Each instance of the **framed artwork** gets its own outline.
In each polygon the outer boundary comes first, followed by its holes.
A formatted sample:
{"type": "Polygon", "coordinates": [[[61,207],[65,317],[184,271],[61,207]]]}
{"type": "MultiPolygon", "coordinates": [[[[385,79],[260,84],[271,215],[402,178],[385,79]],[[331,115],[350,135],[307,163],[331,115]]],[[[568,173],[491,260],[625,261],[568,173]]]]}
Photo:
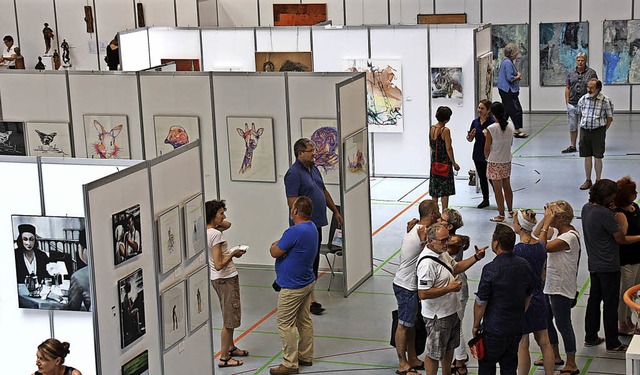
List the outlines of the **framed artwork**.
{"type": "Polygon", "coordinates": [[[89,270],[86,263],[86,242],[84,218],[72,217],[34,216],[12,215],[13,242],[18,300],[18,307],[29,309],[56,310],[90,311],[91,303],[89,281],[89,270]]]}
{"type": "Polygon", "coordinates": [[[0,155],[7,155],[26,156],[26,151],[24,133],[24,123],[22,122],[0,121],[0,155]]]}
{"type": "Polygon", "coordinates": [[[368,156],[367,150],[368,134],[365,128],[351,135],[345,139],[343,147],[343,165],[345,166],[343,174],[344,178],[344,192],[346,193],[367,179],[369,173],[368,156]]]}
{"type": "Polygon", "coordinates": [[[189,332],[191,333],[196,330],[208,321],[209,315],[209,292],[208,285],[209,279],[207,271],[207,266],[206,266],[187,277],[188,304],[189,326],[189,332]]]}
{"type": "Polygon", "coordinates": [[[230,177],[232,181],[276,182],[275,153],[275,142],[272,119],[266,118],[227,117],[227,125],[230,171],[230,177]]]}
{"type": "Polygon", "coordinates": [[[463,86],[462,67],[445,67],[441,68],[437,67],[431,67],[431,98],[434,99],[440,98],[447,99],[457,99],[461,100],[463,97],[463,86]]]}
{"type": "Polygon", "coordinates": [[[202,194],[197,194],[185,202],[184,207],[184,224],[185,232],[186,254],[187,259],[190,259],[206,248],[206,227],[202,194]]]}
{"type": "Polygon", "coordinates": [[[635,84],[640,83],[640,20],[623,20],[613,21],[605,20],[603,24],[603,84],[635,84]]]}
{"type": "Polygon", "coordinates": [[[119,308],[120,316],[120,326],[121,346],[122,350],[141,337],[146,333],[144,305],[143,273],[141,268],[135,271],[124,278],[118,281],[119,308]]]}
{"type": "Polygon", "coordinates": [[[568,73],[571,69],[575,68],[575,58],[579,52],[584,52],[588,55],[589,40],[588,37],[588,22],[572,22],[568,23],[541,23],[539,26],[540,38],[539,48],[540,54],[540,82],[541,86],[566,86],[565,80],[568,73]]]}
{"type": "Polygon", "coordinates": [[[180,209],[177,205],[158,215],[158,238],[160,261],[160,273],[165,274],[180,264],[182,261],[183,246],[182,241],[180,215],[180,209]]]}
{"type": "Polygon", "coordinates": [[[83,118],[84,123],[85,139],[88,158],[103,159],[131,159],[129,136],[129,129],[126,115],[84,115],[83,118]]]}
{"type": "Polygon", "coordinates": [[[312,52],[256,52],[255,54],[256,72],[272,72],[276,71],[283,72],[287,71],[308,72],[313,71],[313,65],[312,52]]]}
{"type": "Polygon", "coordinates": [[[519,83],[520,87],[528,87],[530,78],[530,47],[529,24],[504,24],[502,25],[491,25],[491,45],[493,56],[493,69],[494,71],[493,86],[497,86],[498,82],[498,77],[500,65],[504,58],[504,47],[509,43],[516,43],[519,47],[519,54],[515,64],[517,69],[522,73],[522,77],[519,83]]]}
{"type": "Polygon", "coordinates": [[[27,151],[27,155],[32,156],[57,157],[73,157],[70,128],[68,123],[27,122],[25,128],[27,151]]]}
{"type": "Polygon", "coordinates": [[[492,93],[494,77],[493,62],[493,52],[487,52],[478,58],[477,65],[478,72],[477,73],[477,83],[476,81],[478,97],[476,102],[479,102],[479,100],[486,99],[492,101],[492,93]]]}
{"type": "Polygon", "coordinates": [[[181,281],[177,284],[164,291],[161,296],[162,312],[163,347],[166,351],[186,336],[186,318],[185,283],[181,281]]]}
{"type": "Polygon", "coordinates": [[[135,357],[126,363],[121,367],[121,375],[149,375],[148,351],[146,350],[140,354],[135,357]]]}
{"type": "Polygon", "coordinates": [[[142,253],[140,213],[140,205],[137,204],[133,206],[112,215],[112,231],[114,258],[114,265],[117,265],[127,260],[135,257],[142,253]]]}
{"type": "Polygon", "coordinates": [[[156,147],[156,156],[159,156],[199,139],[199,121],[198,117],[190,116],[154,116],[154,120],[156,147]]]}
{"type": "Polygon", "coordinates": [[[337,119],[323,119],[301,118],[301,131],[302,137],[311,139],[316,144],[315,165],[319,170],[322,175],[325,184],[339,184],[339,147],[340,143],[337,128],[337,119]]]}
{"type": "Polygon", "coordinates": [[[312,26],[327,20],[327,3],[319,3],[317,4],[273,4],[274,26],[312,26]]]}
{"type": "Polygon", "coordinates": [[[367,85],[367,119],[369,131],[374,132],[403,132],[403,98],[401,64],[401,60],[376,60],[357,59],[353,60],[347,60],[347,71],[354,72],[365,72],[367,85]]]}

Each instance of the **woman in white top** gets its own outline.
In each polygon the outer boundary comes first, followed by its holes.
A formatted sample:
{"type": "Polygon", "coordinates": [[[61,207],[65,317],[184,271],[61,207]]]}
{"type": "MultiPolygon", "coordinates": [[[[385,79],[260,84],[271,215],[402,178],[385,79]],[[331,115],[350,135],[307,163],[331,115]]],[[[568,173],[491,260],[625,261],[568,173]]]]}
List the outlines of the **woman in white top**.
{"type": "Polygon", "coordinates": [[[564,364],[558,350],[558,336],[553,323],[554,316],[557,329],[562,336],[567,357],[567,361],[561,373],[574,375],[579,373],[575,360],[576,346],[576,341],[571,319],[571,307],[576,297],[577,283],[577,274],[580,255],[580,233],[570,224],[574,216],[572,207],[565,201],[559,200],[546,205],[544,218],[535,229],[534,233],[545,246],[548,254],[546,270],[546,279],[543,293],[548,297],[550,308],[548,312],[548,328],[549,338],[554,351],[556,365],[564,364]],[[557,237],[552,237],[557,231],[557,237]]]}
{"type": "Polygon", "coordinates": [[[491,106],[491,114],[494,118],[496,122],[483,131],[486,138],[484,151],[487,162],[487,178],[491,180],[498,208],[498,216],[491,218],[490,221],[501,222],[505,221],[505,200],[510,216],[512,217],[513,194],[510,182],[511,164],[511,146],[513,141],[514,127],[507,119],[505,109],[502,103],[498,102],[494,102],[491,106]]]}

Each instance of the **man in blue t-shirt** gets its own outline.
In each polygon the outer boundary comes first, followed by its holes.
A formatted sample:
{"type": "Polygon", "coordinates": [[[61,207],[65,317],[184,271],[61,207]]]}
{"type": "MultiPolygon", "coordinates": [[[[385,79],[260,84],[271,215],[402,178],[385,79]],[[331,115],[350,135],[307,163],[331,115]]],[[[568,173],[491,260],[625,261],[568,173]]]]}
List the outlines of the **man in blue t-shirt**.
{"type": "Polygon", "coordinates": [[[277,367],[271,368],[269,373],[274,375],[299,373],[298,366],[311,366],[313,357],[313,327],[310,312],[311,297],[315,283],[316,278],[313,271],[313,264],[318,252],[317,243],[318,232],[315,225],[311,220],[313,205],[311,199],[305,196],[300,196],[294,201],[290,213],[291,219],[294,224],[285,231],[280,240],[276,241],[271,245],[270,253],[276,260],[275,267],[277,284],[281,287],[278,298],[277,309],[277,322],[283,346],[283,363],[277,367]],[[296,333],[300,335],[296,342],[296,333]]]}

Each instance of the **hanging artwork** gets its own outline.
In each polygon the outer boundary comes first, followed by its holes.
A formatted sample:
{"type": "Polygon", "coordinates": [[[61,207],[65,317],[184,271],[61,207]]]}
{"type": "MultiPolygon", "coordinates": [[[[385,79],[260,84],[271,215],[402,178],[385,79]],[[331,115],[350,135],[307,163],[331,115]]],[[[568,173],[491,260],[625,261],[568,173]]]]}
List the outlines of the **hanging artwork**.
{"type": "Polygon", "coordinates": [[[302,137],[311,139],[316,144],[315,159],[315,165],[319,170],[322,175],[325,184],[339,184],[339,138],[337,128],[337,119],[317,119],[301,118],[302,137]]]}
{"type": "Polygon", "coordinates": [[[184,220],[186,251],[187,259],[190,259],[205,249],[206,241],[206,226],[203,205],[202,194],[198,194],[185,202],[184,207],[184,220]]]}
{"type": "Polygon", "coordinates": [[[149,375],[148,351],[146,350],[140,354],[135,357],[126,363],[121,367],[121,375],[149,375]]]}
{"type": "Polygon", "coordinates": [[[345,140],[343,150],[343,165],[345,166],[344,177],[344,192],[346,193],[367,179],[369,173],[368,156],[367,150],[368,134],[365,128],[344,139],[345,140]]]}
{"type": "Polygon", "coordinates": [[[327,3],[319,3],[317,4],[273,4],[274,26],[312,26],[327,20],[327,3]]]}
{"type": "Polygon", "coordinates": [[[105,159],[130,159],[129,139],[127,117],[126,115],[83,115],[84,124],[85,138],[88,158],[105,159]]]}
{"type": "Polygon", "coordinates": [[[114,258],[114,265],[117,265],[127,260],[135,257],[142,253],[142,247],[140,230],[141,226],[140,219],[140,205],[138,204],[112,215],[112,231],[114,258]]]}
{"type": "Polygon", "coordinates": [[[198,117],[184,116],[154,116],[155,135],[156,145],[156,156],[159,156],[199,139],[199,121],[198,117]]]}
{"type": "Polygon", "coordinates": [[[347,71],[354,72],[365,72],[367,85],[367,119],[369,131],[374,132],[403,132],[403,98],[402,85],[401,60],[347,60],[347,71]]]}
{"type": "Polygon", "coordinates": [[[7,155],[26,156],[26,152],[24,134],[24,123],[20,122],[0,121],[0,155],[7,155]]]}
{"type": "Polygon", "coordinates": [[[256,72],[271,72],[278,71],[282,72],[287,71],[310,72],[313,71],[313,61],[311,52],[255,52],[256,72]]]}
{"type": "Polygon", "coordinates": [[[27,122],[25,127],[28,155],[31,156],[57,157],[72,157],[72,150],[70,129],[68,123],[63,123],[27,122]]]}
{"type": "Polygon", "coordinates": [[[228,143],[229,151],[230,173],[231,181],[276,182],[275,153],[273,124],[271,118],[259,118],[227,117],[227,124],[228,143]]]}
{"type": "Polygon", "coordinates": [[[431,69],[431,95],[432,99],[440,98],[447,99],[463,99],[463,86],[462,67],[448,67],[440,68],[436,67],[431,69]]]}
{"type": "Polygon", "coordinates": [[[163,346],[164,350],[169,349],[179,341],[186,336],[186,325],[185,286],[184,281],[179,283],[164,291],[161,296],[162,310],[162,316],[163,346]]]}
{"type": "Polygon", "coordinates": [[[506,24],[504,25],[491,25],[491,45],[493,56],[493,63],[494,71],[493,86],[497,86],[498,82],[498,77],[500,65],[504,58],[504,47],[509,43],[516,43],[519,47],[519,52],[518,57],[515,62],[516,68],[523,74],[519,84],[520,87],[528,87],[530,78],[529,30],[529,24],[506,24]]]}
{"type": "Polygon", "coordinates": [[[575,67],[575,58],[579,52],[584,52],[588,54],[588,22],[573,22],[569,23],[542,23],[539,25],[540,35],[540,82],[541,86],[565,86],[567,73],[575,67]]]}
{"type": "Polygon", "coordinates": [[[142,268],[140,268],[124,278],[118,281],[119,308],[120,316],[120,326],[121,346],[122,350],[128,346],[146,333],[144,301],[143,276],[142,268]]]}
{"type": "Polygon", "coordinates": [[[635,84],[640,83],[640,20],[605,21],[603,25],[603,83],[608,84],[635,84]]]}
{"type": "Polygon", "coordinates": [[[158,232],[158,241],[160,260],[160,273],[165,274],[180,264],[182,260],[183,245],[182,241],[179,206],[176,205],[159,215],[157,228],[158,232]]]}
{"type": "Polygon", "coordinates": [[[478,101],[483,99],[487,99],[492,101],[492,93],[494,76],[493,73],[493,52],[488,52],[478,58],[477,69],[478,67],[477,78],[477,85],[478,101]]]}
{"type": "Polygon", "coordinates": [[[189,328],[189,332],[193,332],[207,322],[209,315],[209,297],[208,285],[209,279],[207,269],[207,265],[189,276],[187,280],[188,300],[189,328]]]}

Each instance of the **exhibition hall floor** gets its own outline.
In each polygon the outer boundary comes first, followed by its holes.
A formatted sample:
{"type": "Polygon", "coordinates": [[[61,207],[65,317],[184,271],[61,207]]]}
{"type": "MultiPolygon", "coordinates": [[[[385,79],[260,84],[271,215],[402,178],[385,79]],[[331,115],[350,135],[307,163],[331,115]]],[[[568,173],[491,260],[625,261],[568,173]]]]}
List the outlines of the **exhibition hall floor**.
{"type": "MultiPolygon", "coordinates": [[[[397,364],[395,349],[389,346],[391,311],[397,308],[391,285],[397,265],[399,250],[407,221],[417,216],[417,203],[428,197],[428,179],[371,178],[373,249],[374,254],[373,275],[346,299],[339,289],[343,283],[339,274],[333,281],[331,292],[327,290],[331,274],[325,272],[317,282],[316,298],[327,310],[322,316],[313,316],[315,335],[315,355],[312,367],[301,367],[301,373],[394,374],[397,364]]],[[[565,114],[525,115],[525,129],[531,136],[527,139],[514,139],[512,181],[515,208],[532,208],[541,215],[546,202],[561,199],[567,200],[573,207],[577,217],[573,224],[581,231],[580,215],[583,204],[587,201],[588,193],[577,188],[584,182],[583,160],[577,154],[560,154],[561,150],[569,146],[565,114]]],[[[242,325],[236,332],[236,345],[251,352],[240,367],[216,369],[216,374],[268,374],[268,369],[281,363],[281,344],[276,321],[276,293],[270,288],[275,276],[272,269],[239,267],[242,303],[242,325]]],[[[640,130],[635,128],[633,120],[640,120],[638,115],[617,115],[607,135],[607,149],[604,162],[603,177],[615,180],[630,174],[634,180],[640,181],[640,130]]],[[[578,281],[581,292],[578,306],[572,310],[578,348],[577,361],[581,374],[625,374],[624,354],[607,354],[603,346],[584,348],[584,315],[589,286],[586,256],[583,251],[578,281]]],[[[481,246],[488,245],[494,225],[489,219],[497,214],[492,195],[491,206],[484,209],[475,208],[482,196],[465,180],[456,180],[456,195],[450,198],[450,206],[460,210],[466,225],[457,232],[470,235],[472,243],[481,246]]],[[[463,329],[468,341],[471,330],[473,300],[481,270],[495,255],[489,252],[487,257],[467,272],[471,296],[463,323],[463,329]]],[[[214,296],[212,306],[214,314],[213,326],[221,327],[218,299],[214,296]]],[[[453,126],[453,136],[464,136],[468,126],[465,122],[464,129],[453,126]]],[[[531,355],[536,360],[541,354],[532,337],[531,355]]],[[[213,332],[215,348],[219,349],[220,331],[217,327],[213,332]]],[[[470,374],[477,373],[477,363],[472,359],[468,364],[470,374]]],[[[534,367],[530,374],[543,374],[542,369],[534,367]]],[[[457,153],[455,157],[459,160],[468,156],[457,153]]],[[[275,240],[281,233],[274,233],[275,240]]]]}

